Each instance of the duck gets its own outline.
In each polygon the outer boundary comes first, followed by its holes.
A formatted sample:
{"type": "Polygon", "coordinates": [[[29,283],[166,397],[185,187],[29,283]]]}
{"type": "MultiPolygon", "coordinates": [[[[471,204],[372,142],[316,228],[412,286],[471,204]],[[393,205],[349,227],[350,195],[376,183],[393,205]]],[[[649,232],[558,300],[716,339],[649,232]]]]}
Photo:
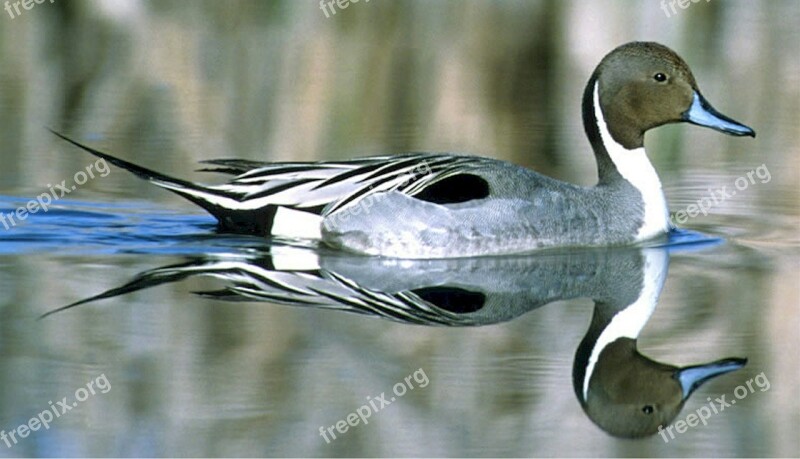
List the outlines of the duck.
{"type": "Polygon", "coordinates": [[[202,171],[233,175],[228,182],[215,185],[200,184],[165,175],[88,146],[57,132],[52,132],[73,145],[195,203],[217,218],[219,232],[316,241],[324,247],[366,255],[411,259],[451,258],[525,253],[553,247],[627,246],[664,237],[671,230],[668,207],[659,178],[644,149],[644,135],[648,130],[670,123],[688,122],[734,136],[755,136],[755,130],[718,112],[702,94],[687,63],[671,49],[656,42],[631,42],[617,47],[603,57],[586,84],[582,100],[583,126],[597,162],[598,182],[593,186],[581,186],[552,178],[515,164],[493,158],[453,153],[412,153],[330,162],[264,162],[234,159],[207,160],[202,171]]]}

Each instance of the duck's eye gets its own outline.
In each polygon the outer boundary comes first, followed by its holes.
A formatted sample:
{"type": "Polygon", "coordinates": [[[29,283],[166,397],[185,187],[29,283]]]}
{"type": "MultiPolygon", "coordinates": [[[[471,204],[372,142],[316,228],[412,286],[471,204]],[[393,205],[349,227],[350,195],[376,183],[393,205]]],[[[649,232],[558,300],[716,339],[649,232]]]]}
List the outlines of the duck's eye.
{"type": "Polygon", "coordinates": [[[663,82],[667,80],[667,76],[663,73],[659,72],[653,76],[653,79],[657,82],[663,82]]]}
{"type": "Polygon", "coordinates": [[[649,415],[649,414],[653,413],[654,409],[652,405],[646,405],[642,408],[642,412],[649,415]]]}

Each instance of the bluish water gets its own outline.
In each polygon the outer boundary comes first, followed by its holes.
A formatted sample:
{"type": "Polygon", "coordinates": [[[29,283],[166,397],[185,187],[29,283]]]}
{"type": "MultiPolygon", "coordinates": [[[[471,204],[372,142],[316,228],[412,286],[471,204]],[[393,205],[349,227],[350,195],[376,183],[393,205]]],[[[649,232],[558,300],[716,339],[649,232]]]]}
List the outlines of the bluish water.
{"type": "MultiPolygon", "coordinates": [[[[96,255],[133,253],[159,255],[206,253],[233,247],[243,247],[263,243],[261,238],[215,234],[216,221],[212,216],[202,214],[186,215],[154,208],[143,207],[142,203],[119,203],[83,202],[75,200],[60,200],[58,206],[47,211],[31,215],[23,222],[10,228],[0,244],[0,254],[19,254],[49,252],[55,255],[96,255]]],[[[27,202],[13,197],[0,197],[0,212],[10,214],[27,202]]]]}
{"type": "MultiPolygon", "coordinates": [[[[0,254],[22,254],[42,252],[49,252],[55,255],[101,255],[118,254],[183,255],[215,253],[221,251],[233,251],[268,247],[270,243],[294,244],[300,247],[317,246],[311,241],[281,239],[269,241],[261,237],[217,233],[216,220],[208,214],[184,214],[148,206],[140,202],[119,203],[93,202],[65,199],[46,211],[31,214],[23,221],[9,222],[6,235],[0,242],[0,254]]],[[[676,228],[670,233],[666,246],[671,248],[698,249],[711,245],[722,243],[723,239],[694,231],[676,228]]],[[[19,208],[25,206],[29,200],[11,196],[0,196],[0,214],[11,215],[19,208]]]]}

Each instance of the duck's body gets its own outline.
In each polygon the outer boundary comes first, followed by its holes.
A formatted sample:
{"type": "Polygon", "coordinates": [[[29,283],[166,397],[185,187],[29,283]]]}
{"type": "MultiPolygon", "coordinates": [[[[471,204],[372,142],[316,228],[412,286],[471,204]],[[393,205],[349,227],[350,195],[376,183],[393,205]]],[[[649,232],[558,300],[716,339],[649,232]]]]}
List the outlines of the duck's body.
{"type": "MultiPolygon", "coordinates": [[[[545,247],[615,245],[633,243],[644,219],[644,208],[636,196],[636,189],[625,181],[589,188],[562,182],[507,162],[480,158],[431,156],[428,160],[456,159],[464,162],[458,180],[480,197],[460,202],[431,202],[428,195],[422,199],[399,190],[377,194],[372,198],[325,215],[321,225],[321,237],[327,244],[361,253],[408,258],[430,258],[518,253],[545,247]]],[[[667,219],[664,213],[663,224],[666,230],[667,219]]]]}
{"type": "Polygon", "coordinates": [[[643,132],[665,123],[687,121],[735,135],[755,135],[751,129],[717,113],[702,97],[686,64],[670,49],[654,43],[630,43],[617,48],[604,58],[590,79],[583,97],[584,125],[598,163],[598,185],[583,187],[557,180],[504,161],[464,155],[426,153],[368,158],[342,162],[294,163],[263,163],[235,160],[210,161],[215,167],[207,170],[237,175],[228,183],[216,186],[198,185],[151,171],[64,138],[88,151],[199,204],[217,218],[223,231],[264,235],[318,239],[330,246],[365,254],[407,258],[434,258],[519,253],[546,247],[624,245],[657,237],[669,231],[668,210],[658,177],[643,148],[643,132]]]}

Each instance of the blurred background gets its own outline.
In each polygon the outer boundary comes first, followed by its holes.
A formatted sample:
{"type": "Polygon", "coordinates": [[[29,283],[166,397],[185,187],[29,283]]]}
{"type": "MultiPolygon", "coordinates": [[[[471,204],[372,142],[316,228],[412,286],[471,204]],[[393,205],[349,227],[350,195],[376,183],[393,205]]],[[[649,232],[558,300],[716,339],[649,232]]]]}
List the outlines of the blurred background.
{"type": "MultiPolygon", "coordinates": [[[[671,1],[610,1],[362,0],[342,8],[313,1],[218,1],[57,0],[0,13],[0,210],[7,213],[94,161],[46,131],[47,126],[139,164],[184,178],[212,182],[222,178],[194,173],[198,160],[231,157],[266,161],[335,159],[409,151],[453,151],[502,158],[564,180],[589,185],[596,181],[595,164],[581,125],[580,102],[584,84],[601,58],[617,45],[634,40],[658,41],[677,51],[691,67],[703,93],[719,111],[756,129],[757,139],[742,139],[687,125],[665,126],[647,135],[647,151],[661,177],[671,210],[679,210],[763,164],[770,169],[771,181],[753,186],[684,226],[728,239],[713,251],[675,256],[660,306],[639,344],[656,359],[683,364],[736,355],[749,356],[748,368],[697,394],[688,411],[764,370],[773,387],[667,445],[658,437],[633,442],[611,438],[585,419],[570,386],[571,359],[592,314],[588,300],[567,302],[501,325],[469,330],[429,329],[328,312],[251,303],[229,304],[191,297],[194,283],[164,287],[35,322],[38,314],[122,283],[139,271],[169,262],[171,257],[131,255],[120,249],[102,256],[77,243],[61,251],[58,239],[74,238],[75,226],[61,227],[33,218],[10,230],[0,229],[0,428],[8,431],[104,371],[113,389],[89,400],[48,430],[36,432],[11,449],[0,443],[0,455],[227,455],[658,456],[783,456],[800,454],[798,385],[800,226],[800,4],[795,1],[703,1],[672,9],[671,1]],[[320,439],[317,428],[334,422],[422,366],[432,385],[330,445],[320,439]],[[26,245],[41,235],[48,228],[47,250],[32,250],[26,245]]],[[[201,215],[193,205],[115,169],[107,177],[92,179],[59,204],[128,215],[201,215]]]]}

